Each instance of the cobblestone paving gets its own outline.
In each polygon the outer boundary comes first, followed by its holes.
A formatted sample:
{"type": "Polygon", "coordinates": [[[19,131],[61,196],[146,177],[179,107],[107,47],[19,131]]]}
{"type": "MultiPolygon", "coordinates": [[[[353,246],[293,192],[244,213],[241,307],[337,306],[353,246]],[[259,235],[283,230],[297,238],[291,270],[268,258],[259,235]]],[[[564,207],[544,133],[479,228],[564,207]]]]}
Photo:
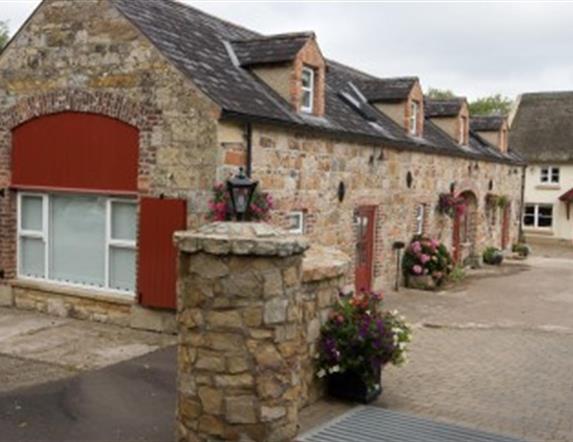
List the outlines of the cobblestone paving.
{"type": "MultiPolygon", "coordinates": [[[[542,256],[536,255],[524,263],[509,263],[501,269],[489,269],[472,277],[454,289],[439,293],[402,290],[398,293],[386,293],[386,308],[398,308],[415,326],[414,342],[411,347],[409,364],[401,368],[387,367],[383,374],[384,393],[376,405],[483,430],[520,437],[530,441],[546,441],[573,442],[573,261],[560,249],[557,254],[545,249],[542,256]]],[[[350,405],[330,402],[322,402],[302,412],[303,431],[349,409],[350,405]]]]}

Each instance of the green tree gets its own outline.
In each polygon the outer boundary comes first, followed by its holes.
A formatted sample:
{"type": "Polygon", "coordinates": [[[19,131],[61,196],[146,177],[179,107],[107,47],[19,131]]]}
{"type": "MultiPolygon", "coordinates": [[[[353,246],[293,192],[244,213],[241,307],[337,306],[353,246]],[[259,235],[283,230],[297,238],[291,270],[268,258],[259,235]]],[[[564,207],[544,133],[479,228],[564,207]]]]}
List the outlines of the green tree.
{"type": "Polygon", "coordinates": [[[497,94],[479,98],[470,102],[469,105],[471,115],[509,115],[513,100],[511,98],[497,94]]]}
{"type": "Polygon", "coordinates": [[[447,89],[442,89],[434,88],[430,87],[427,92],[426,94],[429,98],[436,99],[450,99],[456,97],[455,93],[451,90],[447,89]]]}
{"type": "Polygon", "coordinates": [[[6,22],[0,21],[0,50],[5,46],[9,39],[8,30],[8,26],[6,22]]]}

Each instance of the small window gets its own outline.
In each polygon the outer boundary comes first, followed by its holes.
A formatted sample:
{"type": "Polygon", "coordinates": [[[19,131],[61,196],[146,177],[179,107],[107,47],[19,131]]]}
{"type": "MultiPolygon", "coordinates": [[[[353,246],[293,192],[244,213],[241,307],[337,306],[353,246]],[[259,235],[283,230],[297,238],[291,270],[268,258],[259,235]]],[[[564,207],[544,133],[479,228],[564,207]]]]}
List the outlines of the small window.
{"type": "Polygon", "coordinates": [[[468,120],[466,116],[462,116],[460,119],[460,129],[459,140],[460,144],[465,145],[468,143],[467,137],[468,131],[468,120]]]}
{"type": "Polygon", "coordinates": [[[300,211],[296,211],[288,214],[287,217],[287,230],[292,234],[304,234],[304,212],[300,211]]]}
{"type": "Polygon", "coordinates": [[[416,234],[421,236],[424,232],[424,228],[425,216],[426,209],[424,204],[419,204],[416,209],[416,234]]]}
{"type": "Polygon", "coordinates": [[[543,184],[559,184],[560,180],[560,169],[557,167],[542,167],[540,174],[540,182],[543,184]]]}
{"type": "Polygon", "coordinates": [[[304,67],[302,71],[302,81],[301,88],[302,92],[301,107],[301,111],[308,113],[313,113],[314,93],[315,73],[314,69],[308,67],[304,67]]]}
{"type": "Polygon", "coordinates": [[[549,205],[537,204],[527,204],[525,207],[523,219],[523,226],[531,228],[541,228],[548,229],[552,227],[553,221],[553,206],[549,205]]]}
{"type": "Polygon", "coordinates": [[[410,107],[409,124],[409,130],[410,134],[415,135],[417,134],[418,119],[419,109],[419,105],[417,101],[411,101],[410,107]]]}

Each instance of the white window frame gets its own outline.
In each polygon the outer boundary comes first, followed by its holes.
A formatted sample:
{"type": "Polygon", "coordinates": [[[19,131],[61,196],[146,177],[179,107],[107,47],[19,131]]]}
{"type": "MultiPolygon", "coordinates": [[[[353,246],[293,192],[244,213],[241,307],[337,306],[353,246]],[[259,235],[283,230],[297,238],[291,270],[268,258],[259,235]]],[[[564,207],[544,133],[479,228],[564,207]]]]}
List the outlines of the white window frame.
{"type": "Polygon", "coordinates": [[[524,209],[523,217],[522,218],[522,222],[524,229],[533,229],[548,230],[552,230],[554,225],[555,215],[555,208],[552,204],[536,203],[526,203],[524,209]],[[539,207],[551,207],[552,211],[551,220],[551,226],[539,226],[539,207]],[[534,206],[534,224],[533,226],[525,224],[525,220],[526,214],[525,210],[529,206],[534,206]]]}
{"type": "MultiPolygon", "coordinates": [[[[114,289],[110,287],[110,257],[112,248],[120,248],[132,250],[137,253],[137,240],[118,240],[112,238],[112,204],[116,202],[135,205],[137,211],[137,200],[128,198],[110,197],[103,195],[96,195],[99,197],[106,198],[106,215],[105,240],[106,244],[105,261],[105,276],[104,287],[95,287],[91,285],[66,282],[53,279],[50,279],[49,241],[50,217],[50,200],[52,195],[56,195],[58,193],[19,192],[17,198],[17,278],[24,281],[29,281],[42,282],[59,286],[80,288],[86,290],[97,292],[111,293],[131,297],[135,297],[135,290],[133,291],[114,289]],[[39,278],[21,274],[22,263],[21,242],[21,238],[29,238],[42,239],[44,246],[44,278],[39,278]],[[36,231],[27,231],[22,228],[22,199],[25,197],[37,197],[42,198],[42,232],[36,231]]],[[[84,195],[77,192],[75,195],[84,195]]]]}
{"type": "Polygon", "coordinates": [[[460,118],[460,132],[459,137],[460,135],[460,142],[459,140],[460,145],[464,145],[467,144],[466,136],[467,132],[467,130],[468,118],[464,115],[463,114],[460,118]]]}
{"type": "Polygon", "coordinates": [[[540,168],[539,182],[544,185],[558,185],[560,182],[560,168],[555,166],[544,166],[540,168]],[[554,174],[558,175],[556,181],[553,180],[554,174]],[[546,179],[544,182],[544,178],[546,179]]]}
{"type": "Polygon", "coordinates": [[[412,100],[410,104],[409,128],[409,132],[413,135],[417,135],[418,118],[419,108],[419,104],[416,100],[412,100]]]}
{"type": "Polygon", "coordinates": [[[288,232],[292,234],[303,235],[305,231],[305,215],[304,211],[293,211],[287,214],[287,219],[292,218],[290,217],[295,217],[299,218],[299,227],[297,228],[290,228],[289,226],[288,232]]]}
{"type": "Polygon", "coordinates": [[[418,204],[416,208],[416,235],[422,235],[424,232],[424,225],[426,213],[426,208],[425,204],[418,204]]]}
{"type": "Polygon", "coordinates": [[[306,66],[302,67],[301,81],[301,106],[300,108],[302,112],[308,113],[312,113],[314,109],[314,102],[315,96],[314,98],[315,80],[315,71],[313,68],[306,66]],[[309,73],[310,79],[308,87],[305,87],[303,82],[302,77],[305,73],[309,73]],[[304,95],[304,92],[308,92],[310,97],[310,103],[307,105],[305,104],[303,99],[304,95]]]}

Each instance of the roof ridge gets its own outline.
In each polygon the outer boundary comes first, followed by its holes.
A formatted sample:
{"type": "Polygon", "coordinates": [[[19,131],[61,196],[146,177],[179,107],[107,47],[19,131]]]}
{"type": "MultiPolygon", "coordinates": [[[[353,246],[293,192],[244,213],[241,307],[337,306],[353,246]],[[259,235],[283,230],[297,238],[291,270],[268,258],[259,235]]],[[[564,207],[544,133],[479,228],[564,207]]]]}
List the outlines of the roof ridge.
{"type": "Polygon", "coordinates": [[[539,96],[560,95],[569,95],[573,94],[573,90],[557,90],[553,91],[548,91],[526,92],[519,94],[524,97],[527,96],[539,96]]]}
{"type": "Polygon", "coordinates": [[[241,39],[237,39],[231,40],[231,43],[251,42],[262,41],[277,39],[286,39],[304,37],[310,38],[317,35],[312,31],[302,31],[300,32],[295,32],[275,34],[264,35],[251,38],[241,39]]]}
{"type": "Polygon", "coordinates": [[[170,3],[174,5],[183,9],[191,10],[195,13],[200,14],[208,18],[238,29],[239,30],[249,32],[253,34],[261,35],[260,32],[251,29],[226,19],[223,19],[210,13],[204,11],[189,4],[179,0],[158,0],[159,3],[170,3]]]}

